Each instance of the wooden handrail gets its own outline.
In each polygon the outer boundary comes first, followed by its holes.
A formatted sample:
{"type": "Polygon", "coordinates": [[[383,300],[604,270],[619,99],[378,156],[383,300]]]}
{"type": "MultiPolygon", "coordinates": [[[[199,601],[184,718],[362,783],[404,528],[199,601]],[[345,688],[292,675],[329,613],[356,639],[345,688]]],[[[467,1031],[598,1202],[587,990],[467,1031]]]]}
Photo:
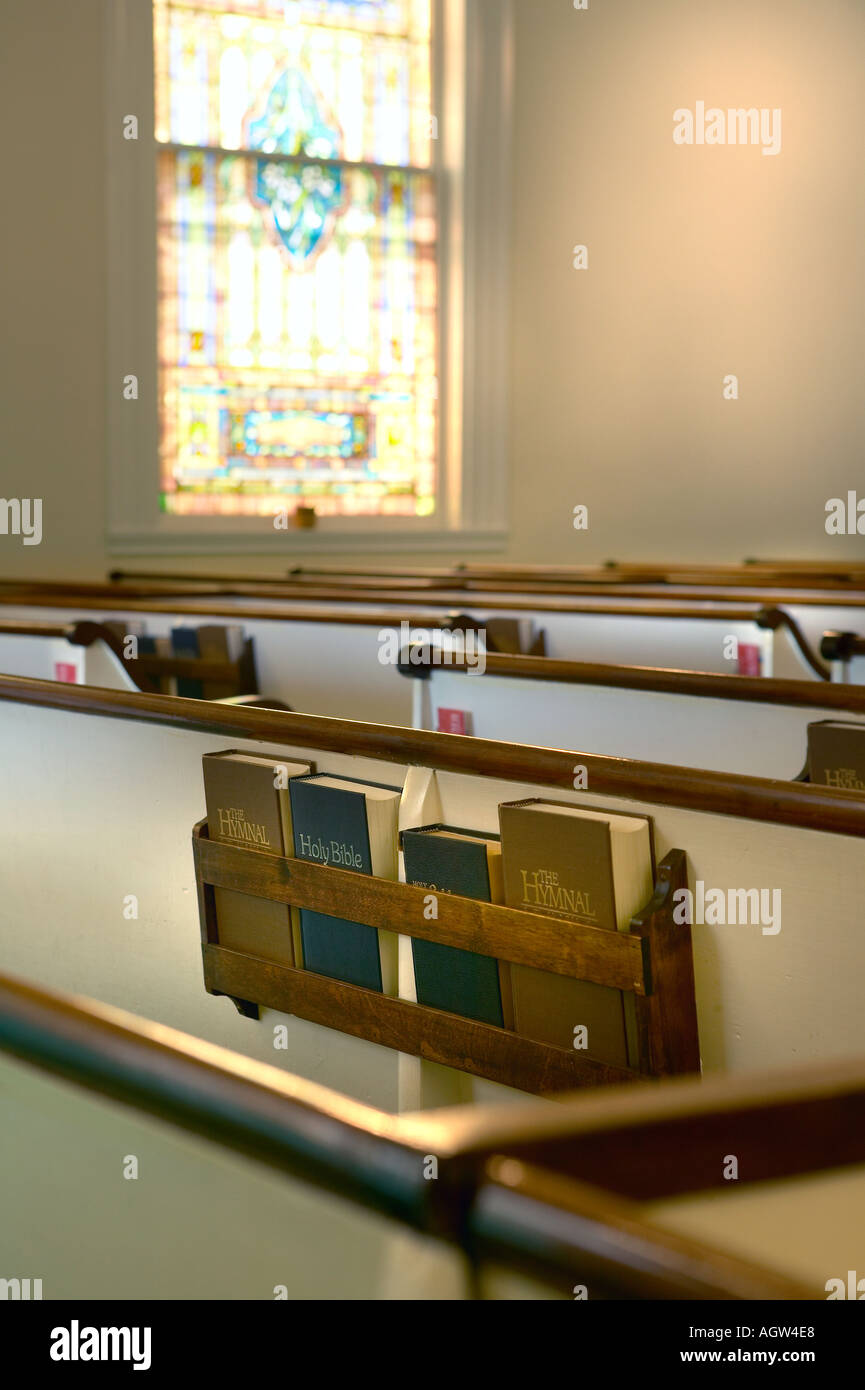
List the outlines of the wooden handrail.
{"type": "MultiPolygon", "coordinates": [[[[338,623],[363,626],[391,627],[404,621],[425,628],[460,626],[468,616],[452,608],[431,612],[413,612],[414,604],[428,603],[433,596],[443,601],[444,595],[375,595],[375,601],[393,601],[394,608],[366,611],[353,607],[372,601],[372,594],[330,593],[326,598],[340,608],[310,607],[286,599],[284,593],[265,605],[242,600],[226,604],[227,595],[186,598],[128,597],[125,590],[123,607],[134,612],[158,611],[167,615],[231,617],[248,621],[338,623]]],[[[506,610],[541,614],[547,612],[581,614],[591,616],[623,616],[645,618],[684,619],[721,622],[752,621],[763,629],[785,627],[808,665],[820,679],[829,680],[829,670],[812,651],[797,622],[783,610],[775,607],[707,606],[666,603],[648,605],[639,602],[582,604],[571,599],[545,598],[537,603],[523,597],[507,601],[497,597],[488,602],[475,594],[479,606],[494,611],[506,610]]],[[[5,602],[19,606],[57,606],[57,591],[0,592],[0,605],[5,602]]],[[[78,595],[75,601],[82,604],[92,601],[95,595],[78,595]]],[[[116,601],[117,590],[101,596],[116,601]]],[[[449,599],[458,601],[461,595],[451,594],[449,599]]],[[[479,626],[476,620],[469,618],[470,625],[479,626]]]]}
{"type": "MultiPolygon", "coordinates": [[[[480,594],[489,592],[501,599],[510,592],[520,596],[538,596],[606,599],[611,598],[648,603],[667,601],[672,602],[710,604],[744,604],[832,608],[836,607],[865,608],[865,582],[840,590],[797,589],[791,586],[781,587],[750,585],[731,587],[682,585],[671,583],[667,585],[644,585],[622,584],[601,586],[596,584],[565,585],[524,583],[467,581],[462,588],[463,602],[477,601],[480,594]]],[[[431,601],[437,594],[439,590],[430,590],[431,601]]]]}
{"type": "Polygon", "coordinates": [[[753,562],[745,564],[653,563],[623,563],[610,560],[601,566],[493,565],[486,563],[468,563],[459,567],[459,572],[475,577],[508,577],[515,574],[568,579],[581,575],[614,577],[639,582],[638,578],[648,577],[654,582],[680,582],[684,579],[696,583],[705,581],[723,583],[756,574],[761,578],[774,576],[786,580],[803,576],[809,579],[820,577],[845,581],[848,577],[855,581],[865,577],[865,563],[853,561],[839,562],[793,562],[789,563],[753,562]]]}
{"type": "MultiPolygon", "coordinates": [[[[775,705],[838,710],[865,715],[865,686],[821,683],[809,680],[751,677],[719,673],[601,663],[577,662],[556,658],[505,653],[486,653],[483,675],[566,684],[596,686],[775,705]]],[[[423,679],[434,668],[422,646],[416,663],[407,659],[405,652],[398,668],[405,677],[423,679]]],[[[480,678],[477,668],[453,651],[441,669],[480,678]]]]}
{"type": "MultiPolygon", "coordinates": [[[[624,576],[636,583],[636,575],[645,576],[648,582],[679,582],[681,574],[698,575],[710,582],[724,582],[729,576],[773,579],[824,577],[844,581],[849,578],[865,580],[865,561],[838,563],[811,561],[772,562],[756,560],[730,565],[665,564],[618,564],[612,561],[602,565],[560,566],[516,564],[493,565],[476,563],[447,566],[313,566],[300,564],[285,570],[283,578],[293,581],[326,578],[368,578],[390,580],[447,581],[464,578],[501,578],[517,581],[523,580],[621,583],[624,576]]],[[[225,582],[236,579],[248,582],[258,582],[271,576],[142,570],[127,570],[116,568],[107,577],[113,583],[144,580],[225,582]]]]}
{"type": "Polygon", "coordinates": [[[276,602],[265,604],[246,601],[226,603],[231,594],[182,597],[150,594],[145,597],[130,597],[116,590],[104,595],[82,594],[78,589],[69,593],[33,591],[15,594],[0,589],[0,607],[69,607],[103,609],[109,606],[122,613],[154,612],[168,616],[199,616],[280,622],[338,623],[352,626],[387,627],[398,626],[403,620],[425,628],[447,626],[449,618],[455,616],[453,608],[443,605],[435,610],[411,611],[410,604],[388,608],[375,607],[361,612],[352,605],[366,601],[346,599],[342,610],[336,607],[336,599],[331,606],[292,602],[283,598],[283,607],[276,602]]]}
{"type": "MultiPolygon", "coordinates": [[[[394,1117],[270,1066],[105,1005],[41,989],[0,975],[0,1050],[72,1083],[152,1115],[294,1177],[467,1251],[477,1265],[488,1259],[537,1274],[570,1295],[564,1280],[589,1277],[601,1287],[649,1298],[808,1299],[819,1295],[795,1281],[652,1225],[630,1204],[504,1153],[487,1159],[481,1147],[440,1142],[447,1128],[440,1115],[394,1117]],[[439,1162],[437,1181],[426,1181],[426,1163],[432,1153],[439,1162]]],[[[537,1107],[521,1131],[525,1147],[541,1114],[537,1107]]],[[[559,1109],[575,1120],[579,1111],[572,1102],[559,1109]]]]}
{"type": "Polygon", "coordinates": [[[395,584],[400,587],[417,585],[461,583],[462,575],[458,569],[438,568],[421,569],[411,567],[386,569],[343,568],[337,567],[309,568],[304,566],[290,570],[284,574],[260,574],[203,572],[131,571],[116,569],[109,572],[106,581],[117,586],[144,582],[226,584],[270,585],[285,584],[360,582],[395,584]]]}
{"type": "MultiPolygon", "coordinates": [[[[238,590],[229,588],[223,592],[165,596],[165,591],[145,592],[101,585],[70,588],[33,586],[0,589],[0,605],[57,607],[59,598],[69,605],[111,607],[137,612],[154,610],[168,614],[210,615],[273,621],[331,621],[383,626],[406,619],[420,626],[435,626],[458,605],[467,603],[466,592],[351,591],[346,589],[304,590],[295,596],[280,588],[271,595],[259,590],[227,605],[224,600],[238,598],[238,590]],[[386,605],[368,613],[356,614],[356,606],[386,605]],[[343,605],[343,612],[334,613],[330,605],[343,605]],[[425,604],[427,612],[412,611],[425,604]]],[[[476,607],[497,611],[552,613],[715,621],[752,621],[768,626],[794,626],[785,610],[763,603],[743,604],[728,597],[715,602],[682,602],[670,595],[648,603],[638,598],[623,602],[601,597],[588,602],[578,596],[538,595],[537,599],[524,596],[483,595],[479,592],[470,595],[476,607]]]]}
{"type": "MultiPolygon", "coordinates": [[[[244,586],[240,583],[188,586],[183,593],[179,588],[144,584],[121,588],[103,584],[77,584],[70,587],[59,584],[36,583],[23,585],[8,583],[0,587],[3,602],[57,607],[57,597],[79,605],[98,600],[101,607],[109,604],[134,610],[157,606],[151,600],[160,600],[161,611],[182,611],[172,605],[183,604],[186,611],[242,611],[242,605],[232,604],[229,610],[215,609],[212,605],[224,599],[270,600],[284,605],[288,615],[296,604],[388,605],[394,610],[422,605],[445,608],[465,602],[465,592],[460,588],[433,591],[380,588],[355,589],[338,585],[311,585],[291,591],[284,584],[244,586]]],[[[635,601],[622,602],[604,595],[599,603],[583,604],[578,597],[540,594],[537,601],[520,596],[506,597],[494,594],[485,599],[479,592],[473,595],[479,606],[509,610],[600,613],[616,615],[696,618],[711,617],[748,620],[761,610],[759,605],[746,606],[729,598],[713,606],[680,603],[676,598],[663,596],[651,605],[635,601]]],[[[255,617],[271,614],[272,606],[256,609],[255,617]]]]}
{"type": "Polygon", "coordinates": [[[386,1114],[268,1065],[104,1005],[38,989],[22,981],[0,975],[0,1048],[57,1075],[176,1123],[234,1149],[425,1230],[439,1225],[430,1212],[445,1192],[426,1180],[416,1147],[398,1138],[396,1122],[386,1114]]]}
{"type": "Polygon", "coordinates": [[[711,814],[728,814],[751,820],[791,825],[865,837],[865,801],[857,793],[818,785],[749,777],[565,750],[546,748],[313,715],[225,705],[177,697],[111,690],[0,674],[0,700],[103,717],[139,720],[167,727],[331,751],[347,755],[573,790],[575,766],[586,768],[586,782],[592,793],[640,800],[711,814]]]}
{"type": "Polygon", "coordinates": [[[579,1284],[590,1296],[631,1297],[646,1299],[776,1299],[786,1301],[814,1299],[819,1293],[792,1279],[682,1237],[649,1221],[637,1204],[603,1190],[500,1154],[486,1163],[471,1212],[469,1227],[473,1243],[488,1257],[513,1263],[518,1253],[520,1263],[570,1295],[577,1286],[562,1288],[562,1270],[577,1270],[579,1284]]]}
{"type": "Polygon", "coordinates": [[[842,562],[819,560],[771,560],[756,558],[746,558],[743,562],[743,570],[761,573],[809,575],[813,574],[844,577],[853,576],[865,577],[865,560],[856,560],[848,559],[842,562]]]}
{"type": "Polygon", "coordinates": [[[67,623],[22,619],[0,619],[0,635],[23,636],[31,636],[47,638],[58,638],[68,640],[74,628],[73,624],[67,623]]]}
{"type": "Polygon", "coordinates": [[[792,641],[807,664],[819,679],[830,680],[830,669],[811,648],[796,619],[781,608],[770,606],[762,609],[756,620],[758,626],[771,630],[786,629],[792,641]]]}
{"type": "Polygon", "coordinates": [[[14,619],[0,618],[0,635],[27,636],[64,639],[73,645],[88,647],[97,641],[101,641],[118,653],[122,655],[122,647],[115,633],[105,625],[88,620],[73,621],[64,623],[31,619],[14,619]]]}
{"type": "Polygon", "coordinates": [[[750,1182],[775,1181],[795,1174],[865,1164],[865,1058],[825,1061],[755,1072],[670,1079],[645,1085],[597,1089],[540,1109],[528,1101],[496,1106],[448,1108],[402,1119],[402,1134],[416,1122],[431,1152],[490,1157],[501,1152],[642,1202],[728,1187],[718,1155],[732,1152],[738,1156],[740,1180],[750,1182]]]}
{"type": "MultiPolygon", "coordinates": [[[[222,584],[227,582],[264,583],[343,582],[350,580],[379,580],[387,583],[409,581],[422,583],[459,584],[464,580],[478,576],[499,577],[545,576],[544,567],[520,566],[492,567],[459,565],[436,567],[317,566],[297,565],[276,576],[238,574],[200,573],[113,569],[108,576],[110,582],[120,584],[144,581],[182,582],[188,580],[222,584]]],[[[603,582],[608,572],[602,567],[589,566],[575,570],[575,582],[603,582]]],[[[647,576],[655,572],[646,570],[647,576]]]]}
{"type": "Polygon", "coordinates": [[[518,567],[513,577],[468,573],[458,570],[324,570],[305,568],[291,571],[286,578],[249,574],[225,576],[213,573],[190,575],[165,575],[152,571],[113,571],[109,578],[121,586],[117,592],[133,596],[141,592],[137,584],[164,580],[178,598],[185,593],[201,593],[204,585],[216,586],[223,595],[243,593],[249,596],[309,597],[316,586],[339,587],[346,602],[361,590],[386,589],[390,595],[409,588],[426,591],[430,602],[445,597],[451,602],[458,594],[487,595],[491,598],[507,595],[585,598],[615,598],[628,600],[733,603],[865,608],[865,569],[838,588],[835,582],[815,583],[807,572],[764,576],[760,569],[745,569],[735,585],[716,579],[684,583],[675,575],[663,580],[648,576],[641,582],[617,577],[614,571],[588,578],[565,579],[528,573],[520,577],[518,567]]]}

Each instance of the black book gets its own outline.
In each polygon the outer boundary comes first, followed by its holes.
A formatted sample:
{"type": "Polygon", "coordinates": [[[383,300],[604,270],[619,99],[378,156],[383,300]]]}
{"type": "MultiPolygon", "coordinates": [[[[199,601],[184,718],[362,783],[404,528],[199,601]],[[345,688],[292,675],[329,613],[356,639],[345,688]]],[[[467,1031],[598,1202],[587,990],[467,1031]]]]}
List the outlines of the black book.
{"type": "MultiPolygon", "coordinates": [[[[412,938],[412,950],[418,1003],[498,1026],[512,1026],[510,1003],[510,972],[508,962],[425,939],[412,938]]],[[[406,882],[439,892],[495,902],[503,902],[500,838],[442,824],[405,830],[402,836],[406,882]]]]}
{"type": "MultiPolygon", "coordinates": [[[[292,779],[289,784],[295,857],[323,865],[394,880],[398,877],[398,815],[401,789],[352,779],[320,774],[292,779]]],[[[397,994],[397,935],[367,925],[301,908],[300,919],[304,969],[390,995],[397,994]]]]}

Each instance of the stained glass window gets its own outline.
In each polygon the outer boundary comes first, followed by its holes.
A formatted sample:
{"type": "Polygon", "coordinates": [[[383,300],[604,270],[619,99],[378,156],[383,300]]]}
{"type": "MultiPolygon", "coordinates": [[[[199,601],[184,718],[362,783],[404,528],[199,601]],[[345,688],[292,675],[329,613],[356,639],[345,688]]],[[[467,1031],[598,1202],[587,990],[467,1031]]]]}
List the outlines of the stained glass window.
{"type": "Polygon", "coordinates": [[[162,507],[174,515],[264,516],[295,505],[314,506],[319,515],[429,515],[435,508],[437,435],[437,217],[431,105],[431,0],[154,0],[158,171],[159,344],[162,507]]]}

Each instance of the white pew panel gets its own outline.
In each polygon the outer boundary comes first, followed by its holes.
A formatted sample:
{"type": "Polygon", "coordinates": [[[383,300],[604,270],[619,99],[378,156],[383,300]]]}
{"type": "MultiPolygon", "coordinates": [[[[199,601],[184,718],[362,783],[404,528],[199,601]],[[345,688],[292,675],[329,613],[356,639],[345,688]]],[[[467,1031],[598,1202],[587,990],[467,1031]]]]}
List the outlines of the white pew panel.
{"type": "Polygon", "coordinates": [[[831,717],[865,723],[865,718],[819,707],[812,708],[595,685],[563,683],[519,677],[473,675],[444,666],[432,666],[428,680],[414,680],[414,727],[436,729],[438,709],[457,709],[471,713],[470,730],[476,737],[587,751],[648,761],[792,780],[803,770],[807,753],[807,723],[831,717]]]}
{"type": "MultiPolygon", "coordinates": [[[[11,795],[0,798],[0,834],[4,846],[0,922],[4,968],[50,987],[79,991],[286,1068],[390,1111],[401,1107],[399,1059],[387,1049],[297,1019],[266,1012],[258,1025],[235,1014],[229,1002],[204,994],[190,832],[203,811],[200,755],[217,747],[259,745],[143,723],[7,703],[0,706],[0,758],[11,795]],[[273,1024],[288,1025],[289,1050],[273,1050],[273,1024]],[[139,900],[137,920],[123,915],[132,894],[139,900]]],[[[694,926],[698,1010],[704,1066],[709,1070],[746,1069],[813,1058],[855,1055],[862,1050],[861,985],[865,963],[860,887],[865,869],[865,844],[859,838],[581,793],[564,793],[565,799],[653,815],[658,859],[676,846],[687,852],[691,882],[701,878],[708,887],[782,890],[782,931],[766,936],[759,926],[694,926]]],[[[494,832],[498,802],[528,795],[559,796],[548,787],[447,773],[437,777],[443,819],[494,832]]],[[[312,757],[322,769],[397,785],[404,770],[388,762],[285,747],[284,756],[312,757]]],[[[477,1081],[472,1095],[513,1094],[477,1081]]]]}
{"type": "Polygon", "coordinates": [[[137,688],[122,663],[105,643],[97,640],[88,647],[74,645],[61,638],[0,634],[0,671],[9,674],[52,680],[57,678],[59,665],[65,667],[70,683],[85,684],[120,690],[133,690],[137,688]]]}

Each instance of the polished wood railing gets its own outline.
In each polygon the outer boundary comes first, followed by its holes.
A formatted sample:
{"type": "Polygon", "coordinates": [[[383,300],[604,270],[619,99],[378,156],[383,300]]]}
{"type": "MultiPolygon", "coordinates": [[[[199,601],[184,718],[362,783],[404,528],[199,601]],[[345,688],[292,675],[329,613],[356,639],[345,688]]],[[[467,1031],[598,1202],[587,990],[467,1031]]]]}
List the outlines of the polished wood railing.
{"type": "Polygon", "coordinates": [[[572,790],[575,765],[586,769],[586,781],[593,793],[651,802],[701,812],[734,815],[753,820],[806,827],[865,837],[865,801],[855,793],[818,785],[774,780],[556,749],[291,712],[228,705],[178,697],[77,686],[0,674],[0,700],[100,717],[136,720],[161,726],[328,751],[398,763],[572,790]]]}
{"type": "MultiPolygon", "coordinates": [[[[653,1087],[648,1097],[624,1087],[596,1100],[567,1100],[555,1106],[468,1107],[399,1117],[387,1114],[268,1065],[104,1005],[44,990],[0,975],[0,1050],[65,1081],[158,1118],[465,1252],[477,1273],[489,1262],[530,1273],[567,1298],[576,1281],[606,1296],[681,1299],[805,1299],[821,1297],[823,1291],[663,1229],[647,1220],[636,1203],[618,1192],[635,1168],[669,1174],[675,1161],[679,1190],[694,1189],[690,1144],[698,1158],[721,1122],[729,1125],[712,1157],[726,1149],[751,1153],[757,1133],[765,1134],[760,1174],[862,1161],[865,1156],[865,1065],[801,1075],[796,1091],[766,1080],[713,1087],[699,1082],[653,1087]],[[584,1173],[598,1168],[598,1140],[607,1162],[600,1185],[588,1183],[584,1173]],[[437,1181],[426,1180],[428,1155],[438,1159],[437,1181]],[[648,1151],[635,1146],[635,1137],[650,1142],[648,1151]]],[[[651,1190],[670,1188],[655,1178],[651,1190]]]]}
{"type": "Polygon", "coordinates": [[[115,569],[108,575],[112,582],[126,584],[144,581],[177,583],[250,584],[385,584],[394,586],[469,587],[505,585],[532,589],[545,587],[564,592],[591,586],[607,591],[631,584],[637,589],[691,586],[697,589],[760,586],[764,591],[779,588],[853,588],[865,592],[865,563],[794,562],[774,564],[756,561],[739,565],[700,566],[696,565],[607,564],[587,566],[495,565],[470,564],[447,567],[322,567],[302,565],[292,566],[283,576],[115,569]]]}
{"type": "MultiPolygon", "coordinates": [[[[616,688],[684,696],[865,714],[865,686],[821,683],[809,680],[751,677],[719,673],[589,662],[576,662],[555,658],[506,653],[486,653],[483,672],[458,652],[450,652],[441,670],[472,675],[473,679],[484,677],[527,679],[543,682],[616,688]]],[[[422,679],[435,668],[426,645],[411,644],[403,653],[398,669],[405,677],[422,679]]]]}
{"type": "MultiPolygon", "coordinates": [[[[231,616],[239,621],[329,622],[382,627],[405,621],[425,627],[479,626],[478,622],[468,614],[447,606],[466,601],[466,593],[304,587],[291,595],[284,587],[259,586],[251,596],[240,584],[209,593],[205,586],[181,596],[164,588],[135,585],[131,587],[40,585],[22,587],[0,584],[0,604],[23,606],[120,606],[132,612],[157,611],[167,614],[191,616],[231,616]],[[431,605],[442,604],[436,612],[431,605]]],[[[814,652],[795,618],[777,605],[745,605],[722,600],[716,603],[685,603],[671,598],[649,603],[640,599],[611,602],[543,594],[534,596],[473,595],[478,608],[494,612],[649,618],[679,621],[753,622],[762,629],[785,629],[805,662],[819,679],[829,680],[829,668],[814,652]]]]}

